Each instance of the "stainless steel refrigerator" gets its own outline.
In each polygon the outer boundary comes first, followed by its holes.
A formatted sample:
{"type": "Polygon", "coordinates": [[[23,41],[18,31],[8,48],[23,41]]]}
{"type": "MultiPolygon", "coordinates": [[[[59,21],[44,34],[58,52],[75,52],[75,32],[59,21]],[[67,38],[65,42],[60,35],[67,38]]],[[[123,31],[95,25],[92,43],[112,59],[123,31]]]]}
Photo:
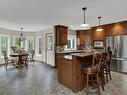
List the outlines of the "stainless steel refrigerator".
{"type": "Polygon", "coordinates": [[[110,36],[106,37],[106,46],[107,48],[111,48],[111,49],[113,52],[112,60],[111,69],[115,71],[126,73],[127,73],[127,35],[122,35],[118,36],[110,36]]]}

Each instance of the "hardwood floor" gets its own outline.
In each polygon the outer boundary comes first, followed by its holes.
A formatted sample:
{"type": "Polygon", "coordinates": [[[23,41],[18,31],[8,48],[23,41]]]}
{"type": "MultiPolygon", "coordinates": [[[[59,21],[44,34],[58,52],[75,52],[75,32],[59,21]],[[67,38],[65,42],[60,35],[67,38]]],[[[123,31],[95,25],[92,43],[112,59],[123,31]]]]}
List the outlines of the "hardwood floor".
{"type": "MultiPolygon", "coordinates": [[[[70,90],[62,85],[58,83],[57,74],[57,70],[56,70],[48,65],[37,62],[34,63],[36,64],[29,64],[29,65],[28,69],[24,67],[25,68],[19,69],[17,69],[13,67],[9,67],[7,70],[3,67],[0,67],[0,95],[85,95],[85,91],[81,91],[81,92],[74,93],[70,90]]],[[[126,74],[122,74],[114,72],[112,72],[112,76],[113,80],[110,81],[109,84],[106,84],[105,88],[105,92],[101,91],[101,95],[127,95],[127,76],[126,74]]],[[[91,94],[89,95],[96,95],[96,91],[91,91],[91,94]]]]}

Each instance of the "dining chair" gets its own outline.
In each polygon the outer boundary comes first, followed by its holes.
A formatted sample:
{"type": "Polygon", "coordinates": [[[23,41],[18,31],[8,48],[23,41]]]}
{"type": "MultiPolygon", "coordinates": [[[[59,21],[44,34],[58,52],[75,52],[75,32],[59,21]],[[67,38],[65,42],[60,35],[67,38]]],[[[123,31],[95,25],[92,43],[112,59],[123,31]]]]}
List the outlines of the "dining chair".
{"type": "Polygon", "coordinates": [[[24,66],[28,67],[28,61],[27,60],[28,56],[28,52],[24,51],[20,51],[19,55],[19,59],[18,66],[19,67],[23,65],[26,65],[24,66]]]}
{"type": "Polygon", "coordinates": [[[33,65],[34,63],[35,59],[34,61],[35,50],[32,50],[30,55],[28,56],[28,60],[29,62],[33,62],[33,65]]]}
{"type": "Polygon", "coordinates": [[[15,59],[10,59],[7,55],[6,51],[3,51],[3,53],[5,61],[4,67],[7,69],[7,66],[10,64],[15,66],[15,59]]]}

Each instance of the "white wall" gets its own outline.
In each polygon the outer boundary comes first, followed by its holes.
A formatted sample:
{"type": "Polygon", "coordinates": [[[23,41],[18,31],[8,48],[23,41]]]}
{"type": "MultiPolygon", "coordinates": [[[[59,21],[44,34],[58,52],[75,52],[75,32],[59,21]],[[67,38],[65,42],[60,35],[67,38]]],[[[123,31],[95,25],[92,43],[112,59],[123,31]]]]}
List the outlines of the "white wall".
{"type": "Polygon", "coordinates": [[[37,60],[41,61],[46,62],[46,42],[45,44],[46,40],[45,42],[46,37],[45,39],[46,34],[50,33],[54,33],[53,30],[53,28],[48,29],[43,31],[40,31],[35,33],[35,36],[42,36],[42,56],[36,56],[38,55],[35,56],[36,60],[37,60]]]}

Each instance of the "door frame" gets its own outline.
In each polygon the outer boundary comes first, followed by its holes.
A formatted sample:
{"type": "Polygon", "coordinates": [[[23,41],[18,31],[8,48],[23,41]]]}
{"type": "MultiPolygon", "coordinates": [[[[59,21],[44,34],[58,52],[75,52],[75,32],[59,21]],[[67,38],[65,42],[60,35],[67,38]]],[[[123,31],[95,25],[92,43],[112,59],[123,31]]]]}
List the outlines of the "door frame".
{"type": "MultiPolygon", "coordinates": [[[[54,34],[52,33],[46,33],[45,36],[45,62],[47,65],[47,35],[53,34],[52,35],[54,34]]],[[[53,38],[53,40],[54,40],[54,39],[53,38]]],[[[53,47],[54,47],[54,46],[53,45],[53,47]]]]}

